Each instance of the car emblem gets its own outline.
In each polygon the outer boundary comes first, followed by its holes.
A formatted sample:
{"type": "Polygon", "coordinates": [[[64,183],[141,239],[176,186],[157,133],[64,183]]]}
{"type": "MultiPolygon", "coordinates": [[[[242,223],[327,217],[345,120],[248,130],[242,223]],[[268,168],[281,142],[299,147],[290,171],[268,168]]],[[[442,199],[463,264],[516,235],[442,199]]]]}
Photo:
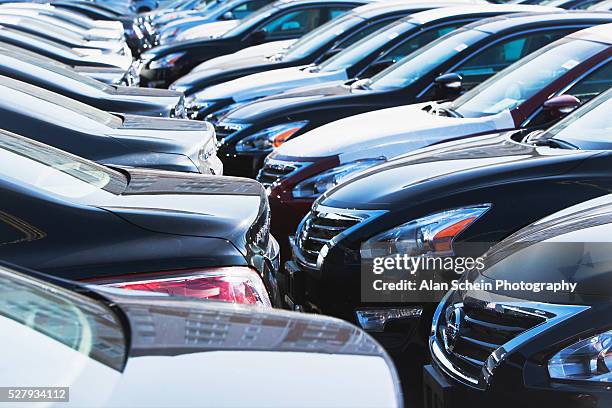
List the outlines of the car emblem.
{"type": "Polygon", "coordinates": [[[443,333],[443,337],[445,348],[448,352],[453,352],[460,334],[460,328],[463,317],[462,315],[463,313],[461,308],[453,306],[449,306],[446,312],[447,319],[447,323],[443,333]]]}

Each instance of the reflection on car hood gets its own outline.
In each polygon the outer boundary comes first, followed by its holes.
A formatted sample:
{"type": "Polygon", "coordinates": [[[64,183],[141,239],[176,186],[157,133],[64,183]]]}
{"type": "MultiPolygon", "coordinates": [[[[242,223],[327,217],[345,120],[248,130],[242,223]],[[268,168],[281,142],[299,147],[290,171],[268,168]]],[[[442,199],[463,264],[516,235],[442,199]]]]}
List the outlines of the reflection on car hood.
{"type": "MultiPolygon", "coordinates": [[[[508,179],[516,180],[521,177],[521,170],[540,166],[538,175],[543,176],[562,173],[575,166],[575,162],[563,158],[569,154],[579,160],[597,153],[535,146],[515,142],[503,135],[485,136],[431,147],[372,168],[363,172],[326,193],[322,204],[337,207],[349,207],[360,203],[371,206],[387,208],[389,203],[414,202],[439,199],[452,194],[459,189],[464,191],[484,185],[503,183],[508,179]]],[[[531,177],[531,173],[524,177],[531,177]]]]}
{"type": "Polygon", "coordinates": [[[120,196],[102,195],[89,204],[106,209],[135,224],[152,231],[181,235],[187,235],[229,239],[238,244],[244,242],[247,231],[264,210],[266,201],[265,192],[259,183],[249,179],[138,169],[129,169],[130,179],[127,189],[120,196]]]}
{"type": "Polygon", "coordinates": [[[348,95],[351,93],[350,87],[343,85],[344,81],[329,82],[297,88],[296,90],[281,93],[262,98],[248,104],[244,105],[226,115],[227,120],[243,121],[249,123],[254,122],[261,118],[287,110],[291,112],[292,108],[294,104],[300,104],[307,101],[320,101],[324,98],[348,95]]]}
{"type": "Polygon", "coordinates": [[[138,292],[122,295],[117,291],[100,290],[127,315],[131,329],[131,346],[129,358],[122,375],[104,406],[201,406],[201,396],[206,394],[206,406],[247,406],[260,405],[268,407],[302,406],[339,407],[344,406],[369,407],[391,407],[400,405],[396,398],[395,371],[383,349],[367,334],[346,322],[331,318],[215,302],[153,296],[138,292]],[[261,390],[268,386],[272,377],[279,392],[262,394],[261,390]],[[242,377],[249,380],[241,382],[240,392],[236,392],[236,370],[237,366],[242,377]],[[363,395],[354,392],[355,387],[365,387],[372,391],[363,395]],[[334,383],[334,393],[316,392],[327,388],[334,383]],[[294,380],[297,376],[305,377],[307,382],[294,380]],[[144,393],[137,391],[144,387],[148,390],[144,393]],[[354,374],[368,372],[368,376],[354,374]]]}
{"type": "Polygon", "coordinates": [[[319,157],[338,155],[341,163],[365,158],[382,157],[389,159],[429,145],[450,139],[515,128],[514,122],[509,111],[504,111],[497,115],[478,118],[457,118],[433,115],[423,109],[432,104],[426,103],[384,109],[365,113],[338,120],[312,130],[284,144],[277,150],[278,154],[300,157],[319,157]],[[366,122],[370,126],[363,126],[366,122]]]}
{"type": "Polygon", "coordinates": [[[181,96],[180,92],[169,90],[152,88],[134,87],[118,86],[113,88],[113,93],[120,95],[134,96],[153,97],[165,97],[176,98],[181,96]]]}
{"type": "Polygon", "coordinates": [[[314,84],[347,79],[346,71],[322,72],[311,72],[308,67],[289,67],[291,68],[278,69],[254,74],[213,86],[206,89],[198,94],[198,99],[209,100],[232,98],[237,102],[249,100],[283,92],[289,89],[314,84]]]}
{"type": "Polygon", "coordinates": [[[221,35],[238,25],[240,21],[238,20],[234,20],[211,22],[207,22],[207,18],[202,18],[202,24],[189,29],[178,35],[176,39],[178,41],[198,39],[201,39],[209,37],[216,37],[221,35]]]}

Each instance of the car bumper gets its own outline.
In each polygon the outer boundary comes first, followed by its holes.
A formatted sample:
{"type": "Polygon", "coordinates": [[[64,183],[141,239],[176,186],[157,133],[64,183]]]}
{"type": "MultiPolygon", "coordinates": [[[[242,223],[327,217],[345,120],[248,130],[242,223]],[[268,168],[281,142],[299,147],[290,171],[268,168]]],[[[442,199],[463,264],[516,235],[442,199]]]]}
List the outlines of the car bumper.
{"type": "Polygon", "coordinates": [[[226,175],[254,178],[256,177],[263,164],[265,158],[270,152],[253,153],[247,154],[236,152],[235,148],[223,144],[219,149],[218,154],[224,164],[224,168],[226,169],[226,175]]]}

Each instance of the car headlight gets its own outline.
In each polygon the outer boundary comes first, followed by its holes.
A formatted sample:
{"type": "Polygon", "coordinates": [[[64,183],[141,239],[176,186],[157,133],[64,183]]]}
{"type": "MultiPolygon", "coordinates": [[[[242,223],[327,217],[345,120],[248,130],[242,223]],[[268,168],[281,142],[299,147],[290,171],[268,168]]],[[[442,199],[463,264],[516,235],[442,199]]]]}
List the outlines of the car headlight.
{"type": "Polygon", "coordinates": [[[150,61],[149,65],[149,69],[171,68],[175,66],[176,62],[185,55],[185,52],[175,52],[177,53],[172,53],[158,59],[150,61]]]}
{"type": "Polygon", "coordinates": [[[549,374],[552,379],[562,380],[589,381],[603,383],[612,383],[612,330],[605,332],[577,342],[560,351],[551,358],[548,363],[548,368],[549,374]]]}
{"type": "Polygon", "coordinates": [[[332,187],[356,173],[380,163],[385,162],[385,158],[374,158],[370,159],[366,159],[350,162],[328,170],[300,182],[293,188],[292,194],[294,198],[316,198],[332,187]]]}
{"type": "Polygon", "coordinates": [[[239,141],[236,146],[236,151],[241,152],[268,152],[281,145],[288,139],[307,124],[307,121],[302,121],[298,122],[293,122],[275,126],[261,130],[250,136],[239,141]]]}
{"type": "Polygon", "coordinates": [[[361,253],[364,258],[384,257],[396,254],[406,254],[410,256],[454,256],[453,241],[457,236],[490,209],[491,204],[480,204],[478,205],[448,210],[436,213],[405,223],[375,236],[366,241],[362,247],[361,253]]]}

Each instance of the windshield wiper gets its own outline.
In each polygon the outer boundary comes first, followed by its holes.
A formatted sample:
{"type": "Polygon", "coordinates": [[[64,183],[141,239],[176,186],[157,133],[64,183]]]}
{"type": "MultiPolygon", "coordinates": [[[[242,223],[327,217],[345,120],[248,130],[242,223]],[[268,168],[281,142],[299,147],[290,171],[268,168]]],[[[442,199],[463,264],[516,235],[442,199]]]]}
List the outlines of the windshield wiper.
{"type": "Polygon", "coordinates": [[[449,107],[444,107],[437,105],[431,112],[432,114],[440,116],[444,116],[458,118],[462,118],[464,117],[460,113],[453,109],[449,107]],[[439,114],[442,113],[443,115],[439,114]]]}

